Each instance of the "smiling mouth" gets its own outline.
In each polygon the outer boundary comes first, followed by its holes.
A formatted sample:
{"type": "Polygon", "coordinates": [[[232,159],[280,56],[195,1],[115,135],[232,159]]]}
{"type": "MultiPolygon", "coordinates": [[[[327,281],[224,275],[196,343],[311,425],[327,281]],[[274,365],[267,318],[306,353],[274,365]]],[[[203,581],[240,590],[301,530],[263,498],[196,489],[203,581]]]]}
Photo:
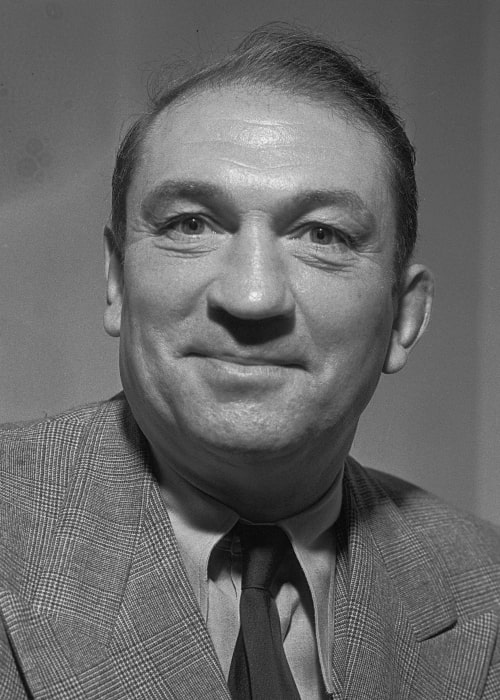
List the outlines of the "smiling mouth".
{"type": "Polygon", "coordinates": [[[247,355],[219,354],[212,354],[191,353],[192,356],[204,359],[218,363],[222,363],[232,365],[237,365],[242,367],[255,368],[261,367],[264,368],[279,368],[304,369],[304,366],[294,361],[278,357],[272,357],[247,355]]]}

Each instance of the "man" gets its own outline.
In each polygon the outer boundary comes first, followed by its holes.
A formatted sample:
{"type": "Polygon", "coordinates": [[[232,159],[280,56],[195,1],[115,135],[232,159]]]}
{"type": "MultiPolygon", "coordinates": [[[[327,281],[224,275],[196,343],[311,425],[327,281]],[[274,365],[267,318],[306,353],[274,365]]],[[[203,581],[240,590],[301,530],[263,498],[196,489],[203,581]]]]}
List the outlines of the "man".
{"type": "Polygon", "coordinates": [[[28,426],[5,428],[2,440],[2,503],[0,692],[1,698],[248,698],[463,699],[500,697],[500,659],[497,641],[500,595],[500,546],[491,531],[405,482],[359,467],[348,455],[360,414],[372,396],[381,372],[399,372],[429,321],[433,282],[428,269],[410,262],[416,231],[416,192],[411,144],[375,83],[344,55],[306,34],[271,26],[252,33],[230,56],[169,88],[127,134],[118,155],[113,182],[112,226],[106,230],[107,303],[104,328],[120,340],[120,367],[125,395],[28,426]]]}

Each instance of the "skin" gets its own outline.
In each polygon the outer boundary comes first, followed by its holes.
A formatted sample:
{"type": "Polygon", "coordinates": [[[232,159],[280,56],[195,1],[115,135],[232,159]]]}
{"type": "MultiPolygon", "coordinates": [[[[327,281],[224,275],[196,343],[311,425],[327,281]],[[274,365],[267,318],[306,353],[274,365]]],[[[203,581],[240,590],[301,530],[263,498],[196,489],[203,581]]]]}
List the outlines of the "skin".
{"type": "Polygon", "coordinates": [[[120,366],[124,389],[136,419],[150,444],[163,479],[171,468],[197,488],[235,509],[242,516],[255,521],[273,521],[295,514],[317,501],[333,482],[349,450],[360,415],[373,394],[382,371],[397,372],[428,323],[433,283],[428,270],[415,264],[406,269],[398,298],[394,293],[393,264],[396,228],[385,154],[375,135],[322,105],[276,91],[234,88],[201,93],[170,107],[159,116],[147,138],[128,196],[126,244],[123,265],[107,231],[106,237],[107,303],[104,326],[111,336],[120,336],[120,366]]]}

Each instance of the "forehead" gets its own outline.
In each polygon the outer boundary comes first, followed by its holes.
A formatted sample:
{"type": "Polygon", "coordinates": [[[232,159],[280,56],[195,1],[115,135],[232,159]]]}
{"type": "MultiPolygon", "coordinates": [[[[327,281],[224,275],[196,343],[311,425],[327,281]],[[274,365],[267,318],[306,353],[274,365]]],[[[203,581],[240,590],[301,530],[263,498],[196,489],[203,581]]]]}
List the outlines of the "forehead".
{"type": "Polygon", "coordinates": [[[343,189],[354,192],[380,221],[392,216],[389,170],[383,147],[372,130],[354,120],[349,120],[342,111],[293,95],[265,88],[228,87],[190,96],[166,108],[156,119],[144,143],[129,195],[130,207],[136,206],[146,194],[166,180],[196,180],[205,181],[244,195],[250,205],[253,195],[256,206],[264,208],[280,197],[307,190],[343,189]]]}

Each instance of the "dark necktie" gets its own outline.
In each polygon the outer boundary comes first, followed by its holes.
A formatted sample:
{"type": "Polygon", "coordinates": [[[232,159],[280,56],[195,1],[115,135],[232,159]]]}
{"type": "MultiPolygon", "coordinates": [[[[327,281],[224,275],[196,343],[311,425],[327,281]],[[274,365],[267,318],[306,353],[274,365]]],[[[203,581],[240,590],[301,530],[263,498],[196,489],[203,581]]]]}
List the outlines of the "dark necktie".
{"type": "Polygon", "coordinates": [[[280,623],[276,603],[270,589],[280,564],[284,557],[291,550],[291,545],[285,533],[279,527],[250,525],[240,522],[237,527],[240,537],[242,552],[242,588],[240,602],[240,629],[232,658],[228,681],[233,700],[301,700],[286,659],[282,643],[280,623]]]}

